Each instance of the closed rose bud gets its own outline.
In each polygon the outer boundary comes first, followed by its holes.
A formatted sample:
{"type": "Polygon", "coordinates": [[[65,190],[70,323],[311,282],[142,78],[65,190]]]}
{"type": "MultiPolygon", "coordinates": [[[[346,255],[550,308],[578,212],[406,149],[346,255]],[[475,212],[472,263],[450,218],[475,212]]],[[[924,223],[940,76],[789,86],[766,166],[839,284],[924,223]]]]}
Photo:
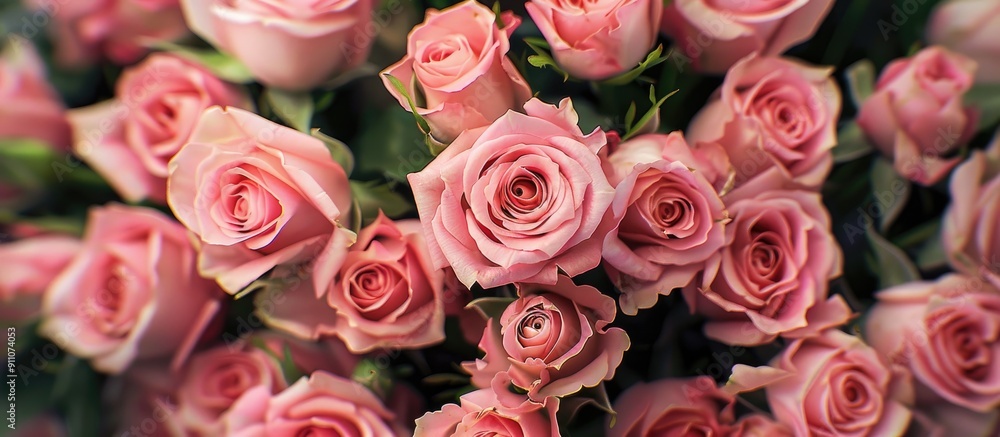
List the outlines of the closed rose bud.
{"type": "Polygon", "coordinates": [[[66,150],[70,142],[70,131],[65,114],[65,107],[56,91],[46,78],[45,67],[34,47],[30,42],[19,37],[11,36],[7,45],[2,49],[0,61],[0,98],[4,103],[0,108],[0,141],[15,139],[37,140],[56,150],[66,150]]]}
{"type": "Polygon", "coordinates": [[[0,316],[0,320],[19,323],[30,321],[38,317],[40,313],[43,295],[51,282],[69,263],[77,254],[81,247],[80,241],[75,237],[55,235],[43,235],[0,245],[0,316]]]}

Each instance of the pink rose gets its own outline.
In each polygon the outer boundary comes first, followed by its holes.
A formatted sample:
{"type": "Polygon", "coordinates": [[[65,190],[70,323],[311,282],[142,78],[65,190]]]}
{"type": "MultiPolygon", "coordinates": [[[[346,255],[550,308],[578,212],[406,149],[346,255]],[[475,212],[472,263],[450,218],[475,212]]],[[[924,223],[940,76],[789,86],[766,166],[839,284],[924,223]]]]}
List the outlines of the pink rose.
{"type": "Polygon", "coordinates": [[[189,141],[168,164],[167,201],[174,213],[183,224],[201,239],[199,269],[202,275],[213,278],[229,293],[235,293],[277,265],[289,262],[320,245],[336,230],[349,233],[340,226],[350,226],[347,213],[351,204],[348,180],[342,167],[335,162],[321,140],[269,121],[255,114],[240,109],[213,107],[204,112],[191,135],[189,141]]]}
{"type": "Polygon", "coordinates": [[[613,437],[684,437],[692,435],[711,437],[730,435],[734,418],[733,409],[736,397],[717,388],[715,381],[706,376],[686,379],[666,379],[648,383],[639,383],[632,386],[618,397],[614,403],[614,409],[618,413],[614,426],[609,429],[607,435],[613,437]]]}
{"type": "Polygon", "coordinates": [[[876,147],[886,156],[893,159],[895,169],[900,175],[923,185],[931,185],[940,180],[961,160],[957,157],[946,157],[970,139],[974,132],[978,116],[973,107],[963,107],[963,96],[971,88],[977,67],[975,61],[936,45],[922,50],[912,57],[893,61],[880,74],[874,94],[865,101],[858,113],[857,123],[876,147]]]}
{"type": "Polygon", "coordinates": [[[70,129],[65,117],[65,108],[59,95],[46,78],[45,65],[39,57],[34,46],[28,41],[12,35],[0,59],[0,98],[4,103],[0,108],[0,141],[10,139],[34,139],[40,141],[57,150],[66,150],[70,144],[70,129]]]}
{"type": "Polygon", "coordinates": [[[706,263],[725,243],[725,225],[730,219],[714,185],[720,175],[694,155],[706,149],[693,151],[678,131],[667,135],[645,135],[619,145],[608,159],[612,171],[611,182],[616,184],[616,193],[611,206],[614,227],[604,239],[602,255],[609,275],[621,291],[620,302],[624,313],[634,315],[639,308],[652,308],[660,294],[667,295],[674,289],[686,286],[706,263]],[[710,169],[703,173],[699,168],[710,169]]]}
{"type": "Polygon", "coordinates": [[[866,331],[869,342],[889,362],[905,366],[922,385],[930,389],[936,396],[963,407],[985,413],[1000,407],[1000,291],[981,279],[953,274],[949,274],[933,282],[925,281],[913,282],[883,290],[876,295],[878,302],[871,310],[867,319],[866,331]]]}
{"type": "Polygon", "coordinates": [[[975,60],[979,65],[974,79],[979,83],[1000,83],[1000,4],[990,0],[949,0],[939,3],[929,19],[928,30],[928,40],[933,44],[941,45],[975,60]]]}
{"type": "Polygon", "coordinates": [[[138,60],[149,51],[148,46],[153,43],[176,40],[188,34],[179,0],[23,0],[33,12],[33,22],[38,23],[43,16],[46,22],[52,19],[51,30],[54,35],[57,61],[67,67],[77,67],[89,64],[102,58],[106,58],[117,64],[129,64],[138,60]]]}
{"type": "Polygon", "coordinates": [[[266,387],[260,386],[250,390],[237,401],[223,419],[226,426],[225,435],[235,437],[286,437],[313,435],[351,435],[381,437],[392,437],[396,435],[389,422],[394,418],[377,397],[365,387],[353,381],[318,370],[309,377],[302,378],[283,391],[273,394],[266,387]]]}
{"type": "Polygon", "coordinates": [[[308,90],[319,86],[340,74],[359,66],[366,60],[373,39],[370,35],[374,0],[309,0],[294,2],[276,2],[269,0],[181,0],[187,21],[193,31],[220,50],[239,59],[260,82],[268,86],[291,90],[308,90]]]}
{"type": "Polygon", "coordinates": [[[830,218],[818,194],[812,192],[776,190],[761,186],[748,187],[726,198],[733,221],[726,226],[727,244],[720,252],[716,263],[710,265],[697,281],[684,289],[684,296],[692,310],[709,316],[705,331],[708,337],[728,344],[754,346],[773,341],[777,336],[798,337],[845,323],[850,316],[850,309],[839,295],[828,298],[828,282],[841,274],[843,255],[830,230],[830,218]],[[746,197],[732,197],[745,192],[746,197]]]}
{"type": "Polygon", "coordinates": [[[22,323],[30,321],[38,317],[41,310],[43,294],[53,280],[69,263],[81,248],[79,239],[67,236],[49,235],[51,236],[39,236],[9,243],[0,244],[0,315],[0,319],[7,322],[22,323]]]}
{"type": "Polygon", "coordinates": [[[690,143],[715,142],[725,147],[736,173],[736,184],[741,185],[763,173],[775,172],[805,187],[817,188],[823,183],[832,165],[832,156],[830,152],[837,142],[836,125],[841,106],[840,94],[831,76],[832,68],[819,68],[786,58],[762,57],[754,55],[737,62],[727,73],[725,80],[713,99],[695,116],[686,134],[690,143]]]}
{"type": "Polygon", "coordinates": [[[407,37],[407,56],[380,73],[387,89],[405,109],[410,110],[409,102],[391,83],[386,75],[393,76],[406,86],[408,95],[414,99],[417,112],[426,119],[436,140],[449,143],[463,131],[488,125],[511,109],[519,109],[533,95],[528,85],[506,54],[509,50],[509,37],[521,20],[509,12],[500,15],[504,25],[502,31],[496,24],[497,17],[490,9],[474,0],[468,0],[443,10],[428,10],[425,21],[414,28],[407,37]]]}
{"type": "Polygon", "coordinates": [[[474,299],[470,289],[460,282],[451,268],[444,269],[443,298],[445,315],[457,318],[463,337],[467,343],[474,345],[479,343],[486,326],[486,319],[473,307],[466,307],[474,299]]]}
{"type": "Polygon", "coordinates": [[[459,404],[445,404],[441,410],[427,413],[416,420],[415,437],[488,436],[553,437],[560,435],[555,415],[558,406],[556,402],[548,402],[545,406],[527,405],[516,408],[510,408],[501,403],[491,389],[481,389],[461,396],[459,404]]]}
{"type": "Polygon", "coordinates": [[[775,421],[765,415],[759,414],[753,414],[741,418],[733,427],[729,437],[793,437],[794,435],[791,430],[787,425],[775,421]]]}
{"type": "Polygon", "coordinates": [[[573,277],[600,264],[603,229],[599,229],[614,195],[614,190],[604,175],[598,154],[606,144],[606,135],[598,128],[585,136],[577,125],[578,117],[569,99],[564,99],[558,107],[533,99],[524,105],[527,115],[510,111],[488,127],[465,132],[422,171],[408,176],[433,260],[437,268],[451,266],[462,283],[469,287],[477,281],[484,289],[517,282],[556,283],[559,269],[573,277]]]}
{"type": "Polygon", "coordinates": [[[16,423],[16,429],[5,435],[9,437],[64,437],[69,435],[63,422],[57,417],[51,414],[41,414],[28,419],[25,423],[16,423]]]}
{"type": "Polygon", "coordinates": [[[513,385],[527,391],[527,398],[535,403],[541,403],[549,396],[561,397],[572,394],[586,387],[595,387],[603,381],[612,379],[625,351],[631,346],[628,336],[621,328],[607,327],[614,320],[616,311],[614,300],[590,286],[576,286],[569,277],[560,276],[557,284],[551,286],[535,285],[523,285],[519,292],[521,297],[509,304],[499,319],[490,319],[479,346],[485,353],[484,358],[462,364],[472,375],[473,385],[487,387],[500,379],[509,378],[513,385]]]}
{"type": "Polygon", "coordinates": [[[809,40],[833,6],[834,0],[778,0],[765,2],[741,0],[674,0],[663,10],[662,31],[674,39],[679,49],[698,70],[711,73],[723,73],[741,59],[752,53],[758,53],[763,56],[778,56],[797,44],[809,40]]]}
{"type": "Polygon", "coordinates": [[[119,373],[136,360],[173,356],[173,367],[179,367],[220,309],[222,293],[210,282],[199,277],[196,270],[196,253],[184,228],[158,211],[147,208],[112,205],[93,208],[89,215],[82,248],[65,269],[53,280],[44,298],[41,332],[71,354],[89,360],[95,369],[108,373],[119,373]]]}
{"type": "Polygon", "coordinates": [[[656,42],[660,18],[663,10],[663,2],[654,0],[630,0],[620,1],[612,0],[577,2],[564,2],[556,0],[535,0],[525,3],[525,8],[549,44],[554,58],[561,68],[575,77],[590,80],[605,79],[625,72],[637,66],[645,57],[656,42]]]}
{"type": "Polygon", "coordinates": [[[1000,216],[1000,136],[997,136],[986,151],[973,151],[971,157],[956,169],[950,182],[951,204],[945,213],[943,221],[942,243],[952,264],[957,270],[972,276],[980,276],[992,282],[995,287],[1000,288],[1000,232],[996,231],[1000,216]]]}
{"type": "Polygon", "coordinates": [[[360,357],[351,353],[343,342],[336,338],[327,338],[317,341],[307,341],[275,331],[266,330],[254,332],[249,344],[255,345],[259,343],[274,356],[284,357],[286,350],[290,353],[292,362],[299,371],[308,374],[321,370],[340,376],[349,377],[354,371],[360,360],[360,357]]]}
{"type": "Polygon", "coordinates": [[[204,69],[180,58],[156,52],[137,65],[126,69],[116,83],[116,99],[69,112],[76,140],[74,152],[103,176],[127,201],[136,202],[147,198],[162,204],[166,199],[166,178],[168,174],[168,162],[188,140],[202,112],[212,106],[234,106],[246,109],[253,108],[249,96],[239,87],[223,82],[204,69]]]}

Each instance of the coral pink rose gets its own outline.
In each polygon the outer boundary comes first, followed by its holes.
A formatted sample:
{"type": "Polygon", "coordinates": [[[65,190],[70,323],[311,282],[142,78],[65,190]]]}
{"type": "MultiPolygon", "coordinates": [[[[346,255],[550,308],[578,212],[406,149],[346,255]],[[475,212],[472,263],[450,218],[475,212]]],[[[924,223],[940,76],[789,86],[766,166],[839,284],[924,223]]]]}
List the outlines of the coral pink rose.
{"type": "Polygon", "coordinates": [[[614,409],[618,413],[614,426],[606,433],[610,437],[683,437],[693,435],[712,437],[730,436],[734,415],[733,409],[735,397],[717,388],[715,381],[706,376],[687,379],[666,379],[648,383],[635,384],[619,396],[614,403],[614,409]]]}
{"type": "Polygon", "coordinates": [[[41,16],[53,22],[50,27],[54,35],[57,62],[68,67],[76,67],[86,65],[102,58],[106,58],[117,64],[129,64],[138,60],[149,51],[148,46],[153,43],[177,40],[189,33],[178,0],[23,0],[34,13],[33,21],[37,23],[41,16]]]}
{"type": "Polygon", "coordinates": [[[472,375],[473,383],[481,388],[493,385],[495,375],[509,379],[513,385],[527,391],[528,400],[541,404],[546,397],[571,395],[585,387],[595,387],[603,381],[612,379],[630,342],[624,330],[607,326],[615,319],[616,308],[614,300],[590,286],[576,286],[569,277],[560,276],[558,283],[552,286],[534,285],[523,285],[519,292],[521,297],[510,303],[498,319],[490,319],[479,346],[486,353],[483,358],[463,365],[472,375]]]}
{"type": "Polygon", "coordinates": [[[70,144],[70,129],[65,117],[65,108],[59,96],[46,77],[45,66],[31,42],[12,35],[0,59],[0,98],[4,103],[0,108],[0,141],[11,139],[32,139],[40,141],[57,150],[66,150],[70,144]]]}
{"type": "Polygon", "coordinates": [[[517,282],[556,283],[559,270],[573,276],[599,266],[603,233],[602,222],[614,195],[614,190],[605,177],[598,153],[606,146],[606,136],[599,128],[585,136],[577,125],[578,117],[569,99],[563,100],[558,107],[533,99],[524,105],[527,115],[510,111],[488,127],[465,132],[422,171],[408,176],[435,267],[451,266],[460,281],[470,288],[477,281],[484,289],[517,282]]]}
{"type": "Polygon", "coordinates": [[[728,344],[750,346],[767,343],[779,336],[796,337],[845,323],[851,314],[850,309],[839,295],[828,298],[828,282],[842,274],[843,255],[830,230],[830,218],[821,201],[819,194],[805,191],[774,190],[760,184],[733,193],[726,199],[733,221],[726,226],[727,245],[722,249],[716,263],[711,263],[699,280],[684,289],[684,296],[692,310],[709,316],[705,331],[708,337],[728,344]]]}
{"type": "Polygon", "coordinates": [[[37,318],[41,310],[43,294],[53,280],[69,263],[81,248],[81,244],[78,239],[68,236],[51,235],[35,237],[13,242],[0,244],[0,315],[0,319],[7,322],[22,323],[37,318]]]}
{"type": "Polygon", "coordinates": [[[943,222],[942,243],[952,265],[958,270],[969,275],[982,277],[992,282],[995,287],[1000,288],[1000,232],[996,231],[1000,218],[1000,136],[997,136],[986,151],[973,151],[971,157],[956,169],[950,182],[951,204],[945,213],[943,222]]]}
{"type": "MultiPolygon", "coordinates": [[[[620,300],[623,312],[634,315],[638,309],[652,307],[660,294],[667,295],[674,289],[686,286],[725,242],[725,226],[730,218],[714,184],[721,176],[721,171],[715,171],[695,155],[678,131],[669,135],[645,135],[619,145],[607,160],[612,170],[611,182],[616,185],[616,194],[611,206],[614,228],[605,236],[602,255],[609,275],[621,292],[620,300]]],[[[718,149],[722,158],[726,154],[718,149]]]]}
{"type": "Polygon", "coordinates": [[[250,98],[241,88],[221,81],[203,68],[175,56],[157,53],[149,56],[141,63],[125,70],[116,85],[116,98],[96,105],[71,111],[69,117],[73,125],[75,139],[74,152],[106,179],[125,199],[135,203],[146,198],[161,203],[166,201],[166,178],[168,174],[168,162],[188,140],[202,112],[212,106],[231,106],[252,109],[250,98]]]}
{"type": "Polygon", "coordinates": [[[387,89],[405,109],[411,110],[406,97],[395,88],[386,76],[391,74],[406,87],[407,94],[415,100],[416,111],[426,119],[436,140],[450,143],[464,130],[486,126],[511,109],[519,109],[533,95],[528,85],[511,61],[506,56],[509,49],[509,36],[520,23],[520,19],[508,12],[500,15],[505,27],[501,31],[496,24],[497,17],[490,9],[474,0],[468,0],[443,10],[429,10],[423,23],[416,26],[407,37],[407,56],[380,74],[387,89]]]}
{"type": "Polygon", "coordinates": [[[276,2],[269,0],[181,0],[187,21],[193,31],[222,51],[239,59],[260,82],[266,85],[289,90],[308,90],[319,86],[340,74],[357,67],[366,60],[373,40],[371,36],[373,0],[309,0],[293,2],[276,2]]]}
{"type": "Polygon", "coordinates": [[[525,3],[525,8],[549,44],[553,57],[562,69],[579,79],[596,80],[605,79],[636,67],[645,57],[656,41],[660,19],[663,9],[663,2],[654,0],[608,0],[573,2],[565,2],[557,0],[534,0],[525,3]]]}
{"type": "Polygon", "coordinates": [[[227,292],[235,293],[277,265],[291,262],[324,242],[336,230],[347,232],[341,226],[349,226],[348,212],[351,205],[349,185],[344,169],[334,160],[321,140],[269,121],[255,114],[240,109],[213,107],[204,112],[186,144],[168,164],[167,202],[179,220],[201,239],[199,269],[202,275],[215,279],[227,292]]]}
{"type": "Polygon", "coordinates": [[[931,185],[941,180],[961,159],[948,156],[969,140],[974,133],[978,116],[973,108],[963,106],[963,96],[971,88],[977,67],[974,60],[935,45],[922,50],[912,57],[893,61],[880,74],[875,91],[863,104],[858,113],[857,122],[866,135],[883,154],[893,160],[896,171],[906,178],[924,185],[931,185]]]}
{"type": "Polygon", "coordinates": [[[71,354],[89,360],[95,369],[108,373],[119,373],[136,360],[173,356],[173,367],[179,367],[220,309],[222,293],[213,283],[198,276],[196,269],[196,253],[184,228],[158,211],[147,208],[113,205],[91,209],[82,247],[77,255],[53,281],[44,298],[41,332],[71,354]]]}
{"type": "Polygon", "coordinates": [[[876,295],[878,302],[871,310],[867,319],[866,336],[870,344],[890,362],[907,367],[917,381],[938,396],[952,403],[983,413],[1000,408],[1000,291],[981,279],[953,274],[949,274],[933,282],[927,281],[912,282],[883,290],[876,295]]]}
{"type": "Polygon", "coordinates": [[[804,42],[812,36],[833,6],[834,0],[780,0],[763,2],[742,0],[674,0],[663,9],[662,31],[674,39],[679,49],[697,70],[713,73],[723,73],[741,59],[752,53],[758,53],[764,56],[777,56],[798,43],[804,42]]]}
{"type": "Polygon", "coordinates": [[[440,411],[429,412],[417,419],[414,437],[444,437],[468,435],[473,436],[487,435],[492,436],[550,437],[555,437],[560,435],[555,415],[558,406],[557,402],[547,402],[545,406],[527,405],[516,408],[510,408],[502,404],[491,389],[482,389],[462,395],[458,404],[445,404],[440,411]]]}
{"type": "Polygon", "coordinates": [[[933,44],[942,45],[955,52],[960,53],[973,59],[980,65],[975,75],[977,83],[1000,83],[1000,4],[990,0],[948,0],[940,3],[931,15],[927,29],[929,41],[933,44]]]}
{"type": "Polygon", "coordinates": [[[778,172],[783,176],[805,187],[817,188],[823,183],[832,165],[831,149],[837,144],[836,123],[841,109],[841,96],[831,76],[832,68],[814,67],[789,59],[754,55],[740,61],[727,72],[725,80],[715,96],[694,118],[686,134],[690,143],[696,145],[702,142],[717,142],[725,148],[736,172],[736,185],[741,185],[765,172],[778,172]]]}

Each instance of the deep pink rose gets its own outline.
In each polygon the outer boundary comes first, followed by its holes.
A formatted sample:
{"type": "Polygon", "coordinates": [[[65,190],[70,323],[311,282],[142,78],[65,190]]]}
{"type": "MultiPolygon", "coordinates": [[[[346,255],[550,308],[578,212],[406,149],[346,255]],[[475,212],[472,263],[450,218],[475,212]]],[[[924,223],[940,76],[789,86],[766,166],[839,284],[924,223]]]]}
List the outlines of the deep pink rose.
{"type": "Polygon", "coordinates": [[[70,129],[65,117],[65,107],[59,95],[48,81],[44,63],[39,57],[34,46],[28,41],[12,35],[3,51],[0,60],[0,101],[4,102],[0,107],[0,141],[12,139],[32,139],[40,141],[57,150],[67,150],[70,144],[70,129]]]}
{"type": "Polygon", "coordinates": [[[956,169],[950,183],[951,203],[944,216],[943,222],[942,243],[953,267],[962,272],[972,276],[980,276],[992,282],[995,287],[1000,288],[1000,232],[997,232],[997,225],[1000,221],[1000,137],[996,137],[986,151],[973,151],[971,157],[956,169]]]}
{"type": "Polygon", "coordinates": [[[656,42],[660,19],[663,9],[663,2],[654,0],[608,0],[569,2],[557,0],[535,0],[525,3],[525,8],[549,44],[553,57],[562,69],[579,79],[596,80],[605,79],[625,72],[639,65],[656,42]]]}
{"type": "Polygon", "coordinates": [[[618,413],[614,426],[609,429],[607,435],[611,437],[684,437],[694,435],[709,437],[730,436],[734,419],[733,407],[735,402],[735,397],[717,388],[715,381],[706,376],[686,379],[666,379],[648,383],[635,384],[619,396],[614,403],[614,409],[618,413]]]}
{"type": "Polygon", "coordinates": [[[832,165],[832,156],[830,152],[837,142],[836,125],[841,106],[840,93],[831,75],[833,69],[816,67],[786,58],[754,56],[739,60],[726,74],[725,80],[711,101],[695,116],[686,134],[689,142],[694,145],[704,142],[716,142],[724,147],[735,170],[737,187],[766,172],[775,172],[805,187],[817,188],[823,183],[832,165]]]}
{"type": "Polygon", "coordinates": [[[53,281],[45,295],[43,306],[43,320],[39,330],[69,353],[88,360],[95,369],[108,373],[119,373],[136,360],[172,356],[175,369],[181,365],[220,309],[222,294],[213,283],[198,276],[196,269],[196,253],[184,228],[158,211],[147,208],[112,205],[93,208],[89,215],[82,248],[69,264],[53,281]]]}
{"type": "Polygon", "coordinates": [[[213,278],[229,293],[235,293],[277,265],[291,261],[324,242],[336,230],[349,225],[350,190],[344,169],[334,160],[321,140],[269,121],[255,114],[235,108],[213,107],[204,112],[186,144],[168,164],[167,202],[179,220],[201,239],[199,269],[202,275],[213,278]]]}
{"type": "Polygon", "coordinates": [[[410,97],[414,98],[417,112],[427,120],[434,138],[445,143],[453,141],[462,131],[488,125],[511,109],[519,110],[532,94],[530,88],[507,55],[509,48],[509,36],[520,23],[520,19],[509,12],[500,15],[505,27],[498,29],[495,12],[474,0],[468,0],[443,10],[428,10],[425,20],[411,31],[407,40],[407,55],[400,61],[384,70],[381,75],[387,89],[405,109],[410,110],[409,102],[391,83],[385,75],[390,75],[401,81],[410,97]]]}
{"type": "Polygon", "coordinates": [[[31,321],[39,316],[41,309],[43,294],[53,280],[69,263],[81,248],[79,239],[68,236],[50,235],[34,237],[9,243],[0,244],[0,306],[0,319],[7,322],[20,323],[31,321]]]}
{"type": "Polygon", "coordinates": [[[115,99],[71,111],[69,117],[73,125],[75,139],[74,152],[106,179],[125,199],[135,203],[146,198],[161,203],[166,201],[166,179],[168,175],[168,162],[188,140],[203,111],[212,106],[233,106],[252,110],[252,103],[245,91],[234,85],[223,82],[201,67],[172,55],[156,53],[151,55],[138,65],[126,69],[117,82],[115,99]]]}
{"type": "Polygon", "coordinates": [[[948,0],[939,3],[929,19],[927,31],[928,40],[933,44],[941,45],[975,60],[979,65],[975,78],[977,83],[1000,83],[1000,4],[990,0],[948,0]]]}
{"type": "Polygon", "coordinates": [[[359,66],[366,60],[374,39],[371,35],[374,0],[308,0],[291,2],[266,0],[181,0],[187,21],[193,31],[220,50],[239,59],[260,82],[266,85],[289,90],[308,90],[319,86],[340,74],[359,66]]]}
{"type": "Polygon", "coordinates": [[[555,437],[560,435],[555,415],[558,406],[557,402],[550,401],[544,406],[530,404],[515,408],[510,408],[501,403],[494,392],[489,389],[482,389],[462,395],[458,404],[445,404],[441,410],[427,413],[417,419],[414,437],[488,436],[549,437],[555,437]]]}
{"type": "Polygon", "coordinates": [[[559,269],[572,277],[599,266],[603,234],[602,223],[615,192],[605,177],[598,154],[606,144],[606,137],[599,128],[585,136],[577,125],[578,117],[568,98],[557,107],[532,98],[525,106],[526,115],[510,111],[488,127],[465,132],[422,171],[408,176],[433,260],[438,269],[451,266],[460,281],[470,288],[477,281],[484,289],[517,282],[556,283],[559,269]]]}
{"type": "Polygon", "coordinates": [[[875,91],[863,104],[857,116],[857,123],[880,152],[893,160],[894,167],[901,176],[924,185],[931,185],[942,179],[961,159],[950,155],[969,140],[974,133],[978,114],[973,108],[964,106],[963,96],[971,88],[977,64],[971,59],[938,46],[923,49],[912,57],[892,61],[880,74],[875,91]]]}
{"type": "Polygon", "coordinates": [[[777,56],[797,44],[808,40],[815,32],[834,4],[834,0],[782,0],[766,1],[744,0],[674,0],[663,10],[662,31],[674,39],[679,49],[698,70],[711,73],[723,73],[741,59],[752,53],[758,53],[764,56],[777,56]]]}

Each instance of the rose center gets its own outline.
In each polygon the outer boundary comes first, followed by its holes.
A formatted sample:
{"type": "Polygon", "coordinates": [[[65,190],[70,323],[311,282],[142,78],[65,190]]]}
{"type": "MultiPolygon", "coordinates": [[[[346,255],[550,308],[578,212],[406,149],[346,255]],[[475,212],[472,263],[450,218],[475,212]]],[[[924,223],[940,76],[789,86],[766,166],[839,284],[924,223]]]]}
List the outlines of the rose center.
{"type": "Polygon", "coordinates": [[[538,313],[536,314],[532,314],[522,319],[519,330],[519,336],[524,339],[531,339],[536,337],[541,334],[543,330],[548,324],[548,316],[543,313],[538,313]]]}

